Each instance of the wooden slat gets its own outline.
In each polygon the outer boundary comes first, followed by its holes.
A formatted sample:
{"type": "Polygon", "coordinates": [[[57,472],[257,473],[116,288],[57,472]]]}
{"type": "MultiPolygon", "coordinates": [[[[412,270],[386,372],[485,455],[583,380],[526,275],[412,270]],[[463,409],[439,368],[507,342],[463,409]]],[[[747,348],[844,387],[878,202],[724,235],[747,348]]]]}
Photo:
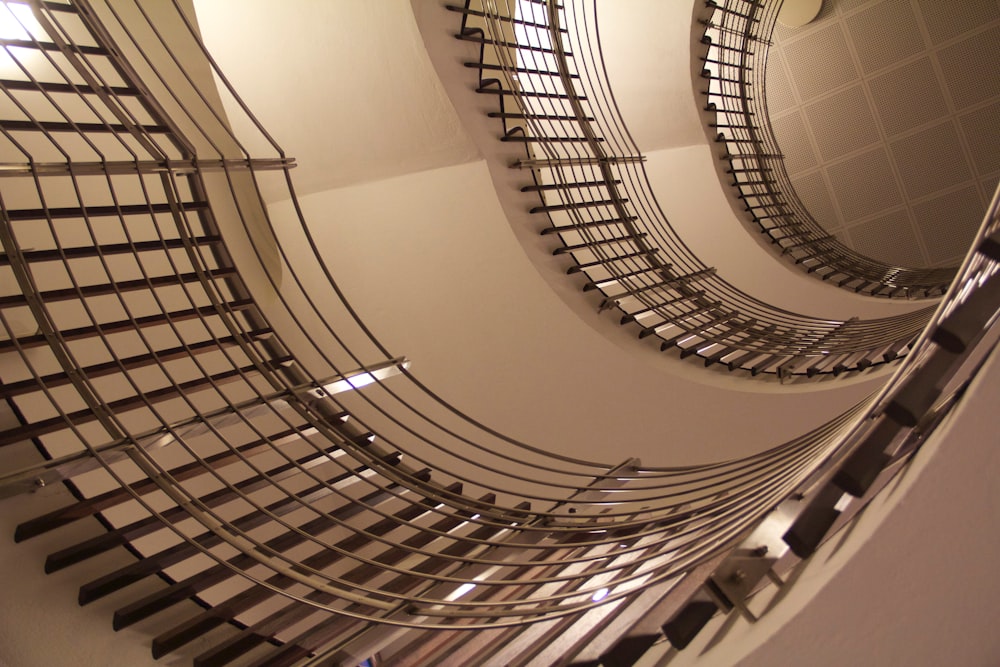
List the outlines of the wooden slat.
{"type": "MultiPolygon", "coordinates": [[[[198,282],[202,281],[202,276],[197,272],[188,272],[146,278],[88,285],[72,288],[53,289],[41,292],[37,295],[38,299],[45,302],[54,302],[108,295],[198,282]]],[[[223,267],[204,271],[207,280],[214,281],[239,275],[234,267],[223,267]]],[[[19,294],[0,297],[0,307],[26,306],[28,302],[24,295],[19,294]]]]}
{"type": "Polygon", "coordinates": [[[153,203],[133,204],[72,207],[59,207],[24,209],[8,209],[3,214],[11,221],[88,218],[98,217],[166,214],[172,213],[175,207],[182,212],[201,211],[208,209],[208,203],[204,201],[189,201],[191,202],[165,203],[153,203]]]}
{"type": "MultiPolygon", "coordinates": [[[[275,593],[269,589],[260,587],[252,587],[222,603],[206,610],[154,638],[152,648],[154,658],[159,658],[201,636],[218,626],[233,620],[240,614],[265,600],[275,593]]],[[[395,484],[390,484],[385,489],[372,492],[358,499],[356,503],[349,504],[335,510],[332,516],[337,520],[347,520],[359,514],[367,508],[374,507],[395,497],[390,491],[399,487],[395,484]]],[[[337,543],[344,548],[350,548],[357,536],[353,536],[337,543]]],[[[286,578],[281,575],[275,575],[268,579],[269,583],[284,582],[286,578]]],[[[318,566],[322,565],[323,559],[316,553],[314,563],[318,566]]],[[[429,471],[420,471],[417,476],[429,479],[429,471]]],[[[330,557],[339,556],[336,552],[331,552],[330,557]]]]}
{"type": "MultiPolygon", "coordinates": [[[[233,568],[244,569],[251,567],[257,562],[253,559],[242,554],[228,561],[229,566],[217,565],[117,610],[114,616],[114,629],[121,629],[198,593],[235,575],[233,568]]],[[[391,518],[385,518],[365,530],[373,536],[381,536],[409,521],[414,520],[436,504],[435,500],[425,499],[420,503],[411,505],[398,512],[391,518]]],[[[333,548],[321,551],[302,561],[303,566],[315,569],[322,569],[341,557],[333,548]]],[[[284,588],[290,586],[294,581],[282,575],[276,575],[267,580],[269,584],[284,588]]],[[[363,545],[356,540],[344,546],[335,545],[347,551],[354,551],[363,545]]],[[[462,484],[456,483],[449,487],[450,492],[461,493],[462,484]]],[[[274,594],[269,588],[259,587],[268,596],[274,594]]],[[[367,536],[356,535],[353,537],[364,537],[367,542],[372,539],[367,536]]]]}
{"type": "MultiPolygon", "coordinates": [[[[289,665],[338,638],[351,639],[356,638],[358,629],[362,629],[366,632],[383,632],[385,627],[375,623],[366,624],[360,621],[347,623],[347,619],[333,619],[330,623],[319,626],[303,634],[258,661],[257,665],[289,665]]],[[[399,575],[379,588],[389,593],[402,594],[425,582],[424,575],[432,575],[441,573],[478,546],[475,542],[463,540],[452,544],[440,551],[440,557],[427,558],[411,569],[415,574],[399,575]]],[[[489,540],[505,527],[499,526],[479,526],[468,537],[472,540],[489,540]]],[[[334,655],[333,660],[348,660],[350,656],[334,655]]],[[[520,510],[529,508],[529,503],[521,503],[515,509],[520,510]]],[[[352,605],[349,609],[360,610],[360,606],[352,605]]]]}
{"type": "MultiPolygon", "coordinates": [[[[207,531],[192,538],[193,544],[186,541],[145,557],[141,560],[98,578],[81,586],[78,598],[80,604],[85,605],[152,575],[156,574],[168,567],[200,553],[199,547],[208,549],[221,544],[223,539],[215,533],[207,531]]],[[[332,494],[332,485],[349,480],[365,470],[368,466],[361,466],[352,470],[346,471],[281,500],[266,505],[265,509],[272,514],[281,516],[332,494]]],[[[249,531],[262,526],[272,520],[265,512],[253,511],[227,523],[239,531],[249,531]]],[[[304,536],[298,533],[287,533],[264,543],[271,549],[284,550],[305,540],[304,536]]],[[[322,515],[304,524],[299,529],[308,534],[315,534],[331,528],[335,523],[329,515],[322,515]]],[[[398,454],[392,454],[388,462],[393,463],[398,454]]]]}
{"type": "MultiPolygon", "coordinates": [[[[253,338],[269,334],[271,329],[259,329],[236,336],[225,336],[220,338],[195,342],[184,345],[84,367],[75,372],[88,378],[104,377],[125,371],[134,370],[147,366],[154,366],[159,362],[165,362],[209,353],[251,342],[253,338]]],[[[45,375],[40,378],[8,383],[0,387],[0,398],[9,398],[38,391],[42,386],[50,388],[66,385],[72,381],[68,373],[62,372],[45,375]]]]}
{"type": "MultiPolygon", "coordinates": [[[[212,305],[168,311],[130,319],[114,321],[67,329],[60,331],[60,337],[66,341],[78,341],[100,336],[139,330],[170,323],[230,315],[226,311],[238,312],[255,310],[256,305],[251,299],[245,298],[224,302],[219,306],[212,305]]],[[[11,340],[0,341],[0,353],[13,351],[18,347],[26,349],[47,345],[48,341],[41,333],[18,337],[15,342],[11,340]]]]}
{"type": "MultiPolygon", "coordinates": [[[[141,407],[148,402],[153,404],[182,395],[243,379],[246,375],[253,375],[259,372],[255,365],[248,365],[238,368],[148,391],[142,394],[107,402],[105,406],[111,412],[121,412],[141,407]]],[[[70,424],[80,425],[97,420],[97,416],[91,409],[83,409],[55,417],[0,431],[0,447],[55,432],[65,428],[70,424]]],[[[274,368],[278,368],[288,358],[267,362],[274,368]]]]}
{"type": "MultiPolygon", "coordinates": [[[[133,493],[142,496],[160,489],[156,482],[147,477],[128,486],[115,489],[50,512],[19,524],[15,531],[15,541],[19,542],[55,529],[128,501],[133,498],[133,493]]],[[[230,450],[207,457],[201,461],[194,461],[169,470],[168,474],[177,481],[184,481],[204,474],[208,468],[216,469],[235,462],[240,456],[251,457],[264,451],[270,451],[276,446],[280,446],[285,438],[298,437],[299,432],[309,427],[309,424],[300,424],[265,438],[260,438],[230,450]]]]}
{"type": "MultiPolygon", "coordinates": [[[[190,514],[182,507],[172,507],[160,512],[160,517],[148,516],[98,535],[72,546],[50,554],[46,560],[45,569],[48,574],[57,571],[120,545],[124,545],[160,529],[167,523],[173,523],[184,520],[190,514]]],[[[209,508],[219,507],[236,499],[239,492],[250,493],[297,474],[298,466],[310,467],[328,460],[328,456],[341,448],[334,444],[323,450],[301,457],[293,463],[286,463],[233,484],[234,488],[224,487],[199,497],[199,501],[209,508]]],[[[203,475],[210,467],[202,465],[199,472],[203,475]]],[[[150,480],[153,486],[150,491],[160,487],[150,480]]]]}

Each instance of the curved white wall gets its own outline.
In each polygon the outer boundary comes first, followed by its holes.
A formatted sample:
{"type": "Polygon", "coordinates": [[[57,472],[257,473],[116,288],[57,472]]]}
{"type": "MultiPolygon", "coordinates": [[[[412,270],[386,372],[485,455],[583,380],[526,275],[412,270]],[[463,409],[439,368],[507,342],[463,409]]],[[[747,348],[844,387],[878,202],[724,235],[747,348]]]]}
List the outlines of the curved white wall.
{"type": "MultiPolygon", "coordinates": [[[[819,549],[776,605],[753,626],[734,615],[715,618],[686,650],[669,654],[669,667],[696,665],[758,667],[805,664],[814,667],[915,665],[991,666],[1000,663],[1000,636],[995,627],[1000,614],[1000,580],[995,575],[997,555],[1000,551],[1000,508],[996,480],[1000,478],[1000,433],[997,429],[996,405],[1000,394],[1000,356],[996,353],[969,390],[963,402],[922,447],[900,481],[892,483],[852,527],[819,549]]],[[[650,654],[640,667],[668,664],[659,655],[650,654]]]]}
{"type": "MultiPolygon", "coordinates": [[[[827,382],[825,390],[789,391],[753,380],[726,376],[714,382],[707,372],[655,351],[656,345],[643,346],[632,334],[613,328],[608,318],[589,311],[590,327],[549,288],[526,256],[499,204],[485,163],[477,162],[308,195],[299,199],[325,259],[349,301],[393,353],[410,357],[416,375],[445,398],[488,425],[550,451],[602,461],[638,456],[649,466],[713,461],[744,455],[788,440],[843,410],[871,390],[871,383],[848,385],[827,382]],[[622,342],[598,332],[599,328],[622,334],[622,342]]],[[[289,205],[277,202],[270,210],[278,225],[291,224],[289,205]]]]}
{"type": "Polygon", "coordinates": [[[911,301],[862,296],[820,281],[787,262],[778,260],[772,250],[761,243],[762,236],[734,212],[731,202],[736,196],[735,191],[719,183],[717,146],[703,144],[653,152],[647,155],[646,169],[654,192],[668,220],[695,255],[706,264],[717,268],[720,276],[747,293],[769,304],[798,313],[826,319],[877,318],[903,313],[933,305],[935,300],[911,301]]]}

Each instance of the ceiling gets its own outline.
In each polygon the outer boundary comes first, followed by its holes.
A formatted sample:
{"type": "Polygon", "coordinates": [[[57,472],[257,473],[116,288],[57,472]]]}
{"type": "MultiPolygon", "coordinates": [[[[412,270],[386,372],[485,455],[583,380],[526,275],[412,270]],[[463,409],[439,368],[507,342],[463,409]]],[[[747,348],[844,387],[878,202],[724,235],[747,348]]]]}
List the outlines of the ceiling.
{"type": "Polygon", "coordinates": [[[770,119],[795,190],[818,223],[855,251],[892,264],[930,267],[953,266],[961,262],[1000,178],[1000,0],[825,0],[819,17],[803,28],[793,29],[778,24],[769,54],[766,86],[770,119]]]}

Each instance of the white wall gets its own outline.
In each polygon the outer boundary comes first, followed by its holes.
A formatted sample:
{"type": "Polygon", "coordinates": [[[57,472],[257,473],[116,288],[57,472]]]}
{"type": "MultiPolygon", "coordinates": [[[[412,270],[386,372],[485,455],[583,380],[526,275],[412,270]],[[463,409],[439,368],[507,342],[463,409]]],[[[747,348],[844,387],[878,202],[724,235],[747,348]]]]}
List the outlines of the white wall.
{"type": "Polygon", "coordinates": [[[705,102],[692,86],[692,70],[701,71],[702,62],[693,57],[691,46],[692,32],[700,29],[701,25],[693,25],[692,12],[700,9],[698,0],[615,0],[611,2],[598,2],[597,17],[605,66],[621,113],[635,142],[645,152],[705,143],[705,130],[696,106],[705,102]]]}
{"type": "MultiPolygon", "coordinates": [[[[584,308],[580,315],[553,292],[529,259],[504,215],[485,164],[480,162],[302,196],[302,208],[336,280],[363,318],[394,353],[412,358],[414,373],[445,398],[491,426],[542,448],[599,461],[639,455],[648,466],[713,461],[741,455],[789,440],[846,408],[873,388],[870,384],[827,383],[792,390],[754,380],[715,374],[660,353],[655,343],[643,344],[616,324],[617,316],[584,308]]],[[[281,229],[283,216],[289,215],[288,206],[280,202],[270,208],[281,229]]]]}
{"type": "MultiPolygon", "coordinates": [[[[478,157],[474,144],[469,139],[430,65],[407,0],[283,0],[195,0],[197,16],[205,42],[230,82],[276,141],[300,162],[295,177],[300,194],[468,161],[478,157]]],[[[235,105],[227,99],[227,110],[238,133],[255,137],[235,105]]],[[[272,151],[259,141],[253,147],[267,155],[272,151]]],[[[279,198],[279,190],[267,194],[279,198]]]]}

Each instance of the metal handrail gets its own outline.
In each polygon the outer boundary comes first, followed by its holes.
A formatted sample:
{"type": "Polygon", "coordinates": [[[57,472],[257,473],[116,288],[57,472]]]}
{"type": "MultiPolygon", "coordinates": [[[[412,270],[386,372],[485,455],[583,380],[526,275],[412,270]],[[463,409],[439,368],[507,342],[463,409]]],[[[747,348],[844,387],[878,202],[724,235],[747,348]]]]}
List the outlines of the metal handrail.
{"type": "MultiPolygon", "coordinates": [[[[281,595],[287,606],[237,637],[241,643],[276,635],[282,654],[353,650],[392,638],[393,629],[505,629],[587,613],[611,602],[632,603],[638,590],[667,585],[739,540],[762,514],[808,482],[877,404],[867,401],[809,433],[751,457],[706,465],[652,468],[634,460],[598,463],[549,454],[482,425],[437,397],[361,321],[319,253],[293,193],[290,161],[248,112],[245,119],[273,146],[273,155],[253,156],[226,122],[210,82],[214,65],[180,4],[151,18],[140,2],[27,2],[37,25],[24,26],[30,37],[4,49],[24,75],[0,81],[0,92],[29,119],[27,129],[0,128],[22,167],[0,174],[2,264],[13,276],[0,293],[4,385],[0,392],[22,424],[0,432],[0,451],[28,442],[53,459],[0,478],[0,489],[8,494],[66,479],[74,483],[80,500],[20,525],[16,537],[23,540],[102,512],[111,532],[51,554],[46,568],[62,568],[125,543],[143,558],[83,585],[80,601],[88,602],[181,564],[188,570],[165,589],[129,602],[115,614],[121,628],[195,594],[210,608],[187,624],[160,630],[153,651],[168,652],[200,635],[215,617],[238,622],[281,595]],[[273,225],[259,192],[277,180],[287,186],[295,217],[273,225]],[[59,133],[26,100],[39,95],[70,129],[59,133]],[[334,390],[358,377],[373,380],[365,389],[334,390]],[[38,329],[15,326],[29,315],[38,329]]],[[[948,299],[949,306],[977,292],[975,286],[948,299]]],[[[223,94],[239,100],[218,71],[223,94]]]]}
{"type": "Polygon", "coordinates": [[[576,1],[553,5],[538,4],[530,16],[517,18],[515,12],[536,6],[491,2],[476,10],[469,4],[449,7],[463,15],[459,38],[480,44],[480,83],[476,92],[497,96],[504,140],[525,142],[527,158],[513,165],[531,172],[534,182],[522,189],[543,202],[530,210],[548,217],[551,226],[547,231],[564,243],[553,254],[570,256],[577,263],[567,270],[587,277],[582,289],[604,295],[598,309],[618,309],[622,324],[633,325],[640,337],[659,341],[661,350],[702,359],[706,366],[721,364],[727,368],[782,379],[824,377],[866,369],[902,358],[932,312],[932,307],[893,317],[868,320],[826,320],[779,309],[740,290],[699,259],[667,222],[647,180],[640,153],[620,116],[603,69],[596,9],[591,2],[576,1]]]}

